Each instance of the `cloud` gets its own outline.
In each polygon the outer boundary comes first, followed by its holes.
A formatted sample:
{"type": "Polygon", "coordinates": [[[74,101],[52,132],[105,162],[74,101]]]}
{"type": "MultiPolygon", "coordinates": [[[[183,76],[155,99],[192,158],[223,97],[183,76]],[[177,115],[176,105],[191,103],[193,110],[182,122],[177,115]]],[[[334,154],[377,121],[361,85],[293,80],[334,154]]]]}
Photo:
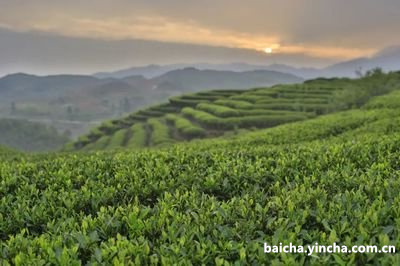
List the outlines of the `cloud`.
{"type": "Polygon", "coordinates": [[[400,22],[400,0],[298,0],[294,1],[286,0],[205,0],[199,1],[177,0],[85,0],[71,0],[67,1],[57,0],[15,0],[11,1],[0,0],[0,25],[17,30],[38,30],[66,36],[94,37],[104,39],[128,39],[133,38],[245,48],[260,50],[269,46],[280,47],[276,51],[282,53],[303,53],[311,55],[340,59],[369,55],[386,46],[400,43],[400,37],[397,33],[400,22]]]}

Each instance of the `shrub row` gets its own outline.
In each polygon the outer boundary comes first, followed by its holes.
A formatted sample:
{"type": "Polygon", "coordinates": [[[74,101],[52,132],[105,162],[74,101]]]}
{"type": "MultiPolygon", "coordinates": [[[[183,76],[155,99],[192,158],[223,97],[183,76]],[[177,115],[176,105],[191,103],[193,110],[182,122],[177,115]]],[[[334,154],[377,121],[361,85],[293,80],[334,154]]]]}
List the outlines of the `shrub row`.
{"type": "Polygon", "coordinates": [[[169,103],[168,104],[164,104],[152,107],[152,108],[149,109],[151,110],[160,112],[164,114],[172,112],[173,113],[178,111],[179,109],[178,107],[174,106],[169,103]]]}
{"type": "Polygon", "coordinates": [[[208,103],[201,103],[196,106],[196,109],[204,111],[212,114],[219,117],[230,117],[239,116],[239,111],[229,107],[219,105],[208,103]]]}
{"type": "Polygon", "coordinates": [[[107,146],[107,149],[112,149],[119,148],[123,146],[124,146],[128,131],[128,129],[121,129],[117,131],[110,137],[110,141],[107,146]]]}
{"type": "Polygon", "coordinates": [[[206,112],[198,110],[191,108],[184,108],[182,111],[183,114],[191,117],[206,127],[219,130],[226,130],[233,129],[236,127],[241,127],[245,128],[250,127],[269,127],[284,123],[289,122],[306,119],[309,118],[309,114],[303,113],[286,114],[278,115],[258,115],[239,117],[220,118],[206,112]]]}
{"type": "Polygon", "coordinates": [[[322,117],[302,123],[296,123],[254,133],[228,141],[220,139],[178,146],[168,150],[87,154],[52,154],[8,161],[0,158],[1,185],[0,190],[0,260],[3,265],[263,265],[369,265],[398,265],[400,254],[360,253],[318,253],[315,257],[297,253],[285,254],[264,254],[263,242],[273,245],[315,245],[376,245],[379,249],[384,245],[394,245],[397,249],[400,243],[398,225],[400,218],[400,181],[398,167],[400,139],[398,132],[380,131],[382,124],[374,124],[374,135],[366,132],[349,136],[348,140],[340,137],[360,125],[370,124],[368,118],[374,117],[373,123],[399,116],[398,112],[378,110],[376,112],[354,111],[322,117]],[[268,145],[282,143],[291,145],[268,145]]]}
{"type": "Polygon", "coordinates": [[[189,139],[202,137],[206,135],[206,131],[203,128],[193,125],[192,122],[185,118],[177,115],[175,114],[167,114],[166,116],[166,120],[171,123],[178,129],[179,133],[183,135],[184,137],[189,139]]]}
{"type": "MultiPolygon", "coordinates": [[[[269,115],[289,115],[295,113],[292,111],[281,111],[277,110],[259,109],[251,108],[253,109],[236,109],[224,106],[214,104],[202,103],[198,105],[197,105],[196,109],[210,113],[218,117],[224,118],[229,117],[241,117],[246,116],[269,115]]],[[[254,103],[253,106],[254,108],[254,103]]]]}
{"type": "MultiPolygon", "coordinates": [[[[327,104],[333,101],[334,99],[327,99],[307,98],[298,99],[294,98],[290,99],[281,98],[278,98],[274,99],[262,99],[256,102],[255,104],[295,104],[301,103],[310,104],[327,104]]],[[[254,103],[252,106],[254,107],[254,103]]]]}
{"type": "Polygon", "coordinates": [[[127,143],[126,147],[136,149],[134,148],[139,148],[147,146],[146,145],[147,132],[146,131],[143,123],[137,123],[133,125],[132,125],[130,129],[130,137],[127,143]]]}
{"type": "Polygon", "coordinates": [[[173,97],[169,99],[170,103],[179,107],[195,107],[198,103],[203,102],[210,102],[206,100],[195,100],[183,99],[180,97],[173,97]]]}
{"type": "Polygon", "coordinates": [[[163,112],[150,109],[145,109],[147,110],[142,110],[138,112],[139,115],[144,116],[148,118],[155,117],[160,117],[164,115],[164,113],[163,112]]]}
{"type": "Polygon", "coordinates": [[[90,143],[84,147],[84,150],[90,151],[91,150],[100,150],[105,149],[108,145],[110,141],[110,136],[105,135],[101,137],[96,141],[90,143]]]}
{"type": "Polygon", "coordinates": [[[253,95],[249,93],[244,93],[240,95],[236,95],[229,98],[229,99],[233,100],[246,101],[251,103],[255,103],[255,102],[260,100],[263,99],[270,99],[272,98],[268,96],[258,95],[253,95]]]}
{"type": "Polygon", "coordinates": [[[159,119],[154,118],[150,118],[147,122],[151,128],[151,133],[150,144],[153,146],[157,146],[175,142],[171,139],[168,126],[161,120],[159,119]]]}
{"type": "Polygon", "coordinates": [[[271,103],[269,104],[255,104],[254,107],[255,108],[263,109],[280,110],[294,111],[301,112],[314,112],[317,114],[322,114],[330,112],[334,110],[332,105],[324,104],[319,104],[297,103],[271,103]]]}
{"type": "Polygon", "coordinates": [[[180,96],[180,99],[185,100],[200,100],[211,101],[216,100],[222,98],[224,98],[224,96],[219,95],[215,95],[211,93],[209,94],[188,94],[180,96]]]}
{"type": "Polygon", "coordinates": [[[297,99],[301,100],[302,99],[319,99],[324,100],[333,98],[332,97],[332,95],[322,94],[317,94],[305,93],[307,94],[299,93],[292,93],[278,92],[276,96],[278,98],[297,99]]]}
{"type": "Polygon", "coordinates": [[[253,107],[253,103],[252,103],[245,101],[235,100],[228,99],[224,100],[218,100],[213,103],[215,104],[225,106],[237,109],[250,109],[253,107]]]}
{"type": "Polygon", "coordinates": [[[368,109],[374,109],[387,108],[396,109],[400,108],[400,91],[397,91],[397,90],[393,92],[383,96],[375,97],[369,101],[367,102],[363,108],[368,109]]]}

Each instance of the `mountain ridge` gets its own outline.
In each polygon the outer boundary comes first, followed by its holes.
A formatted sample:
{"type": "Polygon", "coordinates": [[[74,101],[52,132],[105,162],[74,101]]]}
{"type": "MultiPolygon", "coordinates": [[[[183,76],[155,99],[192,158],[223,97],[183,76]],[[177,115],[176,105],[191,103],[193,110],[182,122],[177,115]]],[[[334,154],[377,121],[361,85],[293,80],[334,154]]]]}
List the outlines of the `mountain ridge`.
{"type": "Polygon", "coordinates": [[[366,71],[376,67],[379,67],[386,71],[394,71],[400,68],[400,46],[391,46],[381,50],[369,57],[362,57],[340,62],[323,68],[305,67],[296,67],[288,64],[276,63],[266,65],[256,64],[250,64],[241,62],[237,62],[221,64],[199,63],[189,63],[158,65],[152,64],[152,65],[133,67],[112,72],[104,72],[94,73],[93,75],[100,78],[109,77],[120,77],[126,75],[137,75],[137,74],[149,77],[154,77],[154,73],[161,75],[173,70],[189,67],[193,67],[201,70],[205,69],[234,71],[241,72],[253,70],[263,70],[283,72],[295,75],[306,79],[310,79],[320,77],[332,77],[336,76],[345,77],[356,77],[356,71],[362,69],[360,70],[366,71]]]}

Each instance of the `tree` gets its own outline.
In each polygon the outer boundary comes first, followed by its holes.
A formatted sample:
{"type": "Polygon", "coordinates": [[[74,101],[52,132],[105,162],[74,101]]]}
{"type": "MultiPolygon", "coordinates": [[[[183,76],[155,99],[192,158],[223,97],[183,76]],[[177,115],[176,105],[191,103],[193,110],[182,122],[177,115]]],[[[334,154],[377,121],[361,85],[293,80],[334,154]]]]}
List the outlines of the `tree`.
{"type": "Polygon", "coordinates": [[[359,67],[355,72],[355,73],[358,78],[362,78],[364,75],[362,69],[362,67],[359,67]]]}
{"type": "Polygon", "coordinates": [[[123,104],[123,111],[125,112],[129,112],[131,110],[131,106],[130,101],[127,97],[124,97],[123,104]]]}
{"type": "Polygon", "coordinates": [[[382,68],[377,67],[375,68],[374,68],[370,70],[367,71],[365,75],[367,77],[374,77],[383,75],[384,73],[382,69],[382,68]]]}
{"type": "Polygon", "coordinates": [[[71,119],[72,119],[73,111],[72,107],[70,106],[68,106],[67,109],[68,118],[71,119]]]}
{"type": "Polygon", "coordinates": [[[11,102],[11,114],[15,114],[16,112],[16,104],[13,100],[13,102],[11,102]]]}

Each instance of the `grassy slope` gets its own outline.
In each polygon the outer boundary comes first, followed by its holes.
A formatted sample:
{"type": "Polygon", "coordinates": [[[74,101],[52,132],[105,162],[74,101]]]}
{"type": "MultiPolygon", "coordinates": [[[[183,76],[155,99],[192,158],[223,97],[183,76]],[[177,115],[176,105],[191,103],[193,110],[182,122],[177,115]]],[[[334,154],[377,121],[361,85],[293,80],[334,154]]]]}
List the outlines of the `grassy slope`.
{"type": "MultiPolygon", "coordinates": [[[[290,122],[303,120],[327,113],[358,107],[374,96],[386,93],[397,88],[400,78],[399,72],[386,75],[376,75],[359,80],[341,79],[318,79],[295,85],[281,85],[270,88],[261,88],[239,91],[211,91],[171,98],[170,103],[152,107],[140,111],[122,119],[107,122],[86,136],[81,137],[79,141],[69,145],[69,150],[94,150],[100,146],[93,143],[104,140],[104,136],[112,136],[123,129],[131,128],[134,124],[143,124],[148,130],[146,132],[148,140],[144,146],[162,146],[181,141],[235,134],[241,130],[254,130],[258,128],[266,128],[290,122]],[[154,131],[154,119],[158,119],[164,126],[158,125],[154,131]],[[161,141],[159,135],[163,136],[161,141]]],[[[122,137],[127,141],[121,142],[120,147],[128,146],[130,139],[136,137],[127,129],[122,137]]],[[[108,146],[99,145],[104,149],[116,148],[116,145],[108,146]]]]}
{"type": "Polygon", "coordinates": [[[300,254],[263,254],[263,243],[306,245],[316,243],[330,245],[335,242],[341,245],[400,245],[400,180],[399,176],[400,106],[385,103],[387,98],[400,100],[400,95],[395,91],[391,95],[374,98],[361,109],[351,110],[242,135],[230,140],[214,139],[176,145],[168,149],[148,150],[137,152],[108,152],[65,154],[28,158],[5,163],[0,160],[2,179],[0,208],[1,256],[6,260],[17,263],[23,261],[33,265],[42,261],[71,264],[75,262],[155,264],[194,264],[241,265],[266,263],[329,265],[344,263],[399,265],[400,255],[374,254],[320,254],[310,257],[300,254]]]}

